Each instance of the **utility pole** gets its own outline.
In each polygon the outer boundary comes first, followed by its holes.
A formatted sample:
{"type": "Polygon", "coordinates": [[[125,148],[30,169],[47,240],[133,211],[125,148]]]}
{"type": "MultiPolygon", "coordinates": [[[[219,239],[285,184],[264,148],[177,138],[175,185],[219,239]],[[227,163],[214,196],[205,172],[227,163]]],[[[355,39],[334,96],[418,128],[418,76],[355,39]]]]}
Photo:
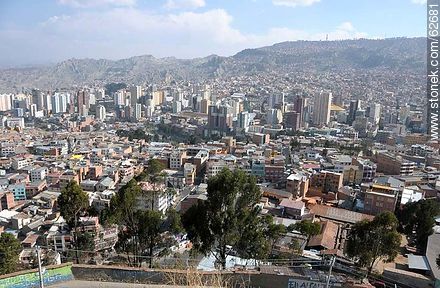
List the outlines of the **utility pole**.
{"type": "Polygon", "coordinates": [[[40,288],[44,288],[43,277],[42,271],[41,258],[41,249],[38,245],[36,248],[38,261],[38,269],[40,285],[40,288]]]}
{"type": "Polygon", "coordinates": [[[330,280],[332,271],[336,258],[337,257],[333,256],[332,257],[330,261],[330,265],[329,272],[327,277],[326,288],[329,288],[330,286],[330,280]]]}

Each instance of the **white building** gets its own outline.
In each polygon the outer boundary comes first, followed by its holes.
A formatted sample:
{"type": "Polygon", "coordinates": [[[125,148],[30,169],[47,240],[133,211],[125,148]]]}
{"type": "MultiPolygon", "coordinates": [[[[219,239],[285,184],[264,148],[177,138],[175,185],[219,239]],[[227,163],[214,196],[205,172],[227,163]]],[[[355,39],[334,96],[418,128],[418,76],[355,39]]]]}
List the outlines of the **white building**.
{"type": "Polygon", "coordinates": [[[319,126],[327,125],[329,123],[330,119],[331,106],[332,98],[332,94],[331,92],[327,92],[321,91],[319,95],[315,96],[313,110],[313,114],[312,121],[314,125],[319,126]]]}

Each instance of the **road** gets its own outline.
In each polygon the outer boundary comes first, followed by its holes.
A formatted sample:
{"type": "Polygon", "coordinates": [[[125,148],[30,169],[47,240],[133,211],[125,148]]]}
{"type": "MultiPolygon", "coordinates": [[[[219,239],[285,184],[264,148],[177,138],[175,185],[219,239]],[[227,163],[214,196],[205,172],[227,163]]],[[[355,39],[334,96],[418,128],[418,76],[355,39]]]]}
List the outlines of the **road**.
{"type": "Polygon", "coordinates": [[[108,282],[81,281],[73,280],[75,281],[70,281],[62,283],[49,286],[47,287],[54,288],[86,288],[84,287],[91,288],[120,288],[118,287],[127,288],[188,288],[184,286],[177,286],[159,285],[137,284],[126,283],[108,282]]]}

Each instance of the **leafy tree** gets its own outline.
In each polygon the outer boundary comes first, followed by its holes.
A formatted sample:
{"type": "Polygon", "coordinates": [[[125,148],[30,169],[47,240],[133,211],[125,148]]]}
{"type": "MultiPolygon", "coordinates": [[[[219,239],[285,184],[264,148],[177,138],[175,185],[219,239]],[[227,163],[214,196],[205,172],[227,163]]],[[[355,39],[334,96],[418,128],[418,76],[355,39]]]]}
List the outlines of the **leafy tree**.
{"type": "MultiPolygon", "coordinates": [[[[256,205],[260,199],[261,193],[254,177],[247,174],[241,170],[231,171],[225,168],[217,175],[208,180],[207,199],[205,202],[199,202],[188,210],[183,216],[182,221],[189,238],[192,242],[195,249],[205,255],[211,252],[215,255],[217,261],[223,269],[226,267],[226,257],[229,250],[229,246],[235,247],[244,245],[238,245],[243,238],[252,236],[252,230],[256,229],[255,219],[258,215],[258,209],[256,205]]],[[[248,255],[252,253],[247,252],[248,255]]]]}
{"type": "Polygon", "coordinates": [[[382,258],[387,262],[393,261],[397,255],[400,248],[401,236],[397,231],[398,221],[394,214],[389,212],[385,212],[376,216],[372,221],[365,220],[355,223],[348,235],[346,247],[349,256],[355,259],[360,266],[368,268],[368,273],[371,273],[376,261],[382,258]]]}
{"type": "Polygon", "coordinates": [[[2,233],[0,236],[0,275],[11,273],[15,272],[18,264],[19,258],[19,254],[21,250],[21,245],[19,241],[12,234],[8,233],[2,233]]]}
{"type": "Polygon", "coordinates": [[[95,249],[94,235],[90,233],[86,232],[82,233],[78,233],[77,240],[76,249],[80,250],[81,252],[81,258],[87,258],[90,254],[94,254],[90,251],[94,251],[95,249]]]}
{"type": "MultiPolygon", "coordinates": [[[[139,250],[138,239],[137,235],[138,229],[138,217],[137,219],[136,214],[138,203],[138,197],[141,195],[142,191],[140,187],[134,179],[132,179],[118,191],[118,193],[111,199],[110,208],[110,222],[125,226],[124,230],[119,233],[117,248],[121,251],[123,251],[128,254],[131,250],[133,254],[133,264],[137,265],[139,250]]],[[[130,258],[127,259],[130,265],[130,258]]]]}
{"type": "Polygon", "coordinates": [[[316,222],[312,222],[311,220],[303,220],[299,222],[294,224],[289,225],[289,231],[296,230],[307,236],[307,242],[309,241],[311,237],[319,234],[321,229],[321,225],[320,224],[316,222]]]}
{"type": "MultiPolygon", "coordinates": [[[[74,181],[70,181],[67,185],[62,191],[58,198],[58,204],[61,214],[71,228],[72,226],[74,231],[74,236],[75,248],[78,250],[77,227],[78,229],[78,217],[83,213],[89,208],[89,201],[87,193],[83,191],[81,187],[74,181]]],[[[78,255],[78,251],[76,253],[77,263],[79,260],[78,255]]]]}
{"type": "Polygon", "coordinates": [[[161,227],[163,224],[162,214],[160,212],[152,210],[148,210],[146,211],[137,211],[136,215],[139,224],[138,237],[140,240],[141,250],[143,251],[148,250],[149,263],[149,267],[152,268],[153,252],[155,247],[160,243],[161,239],[160,235],[161,233],[161,227]]]}
{"type": "Polygon", "coordinates": [[[167,230],[175,234],[183,233],[184,229],[182,225],[181,218],[180,214],[174,209],[168,209],[166,214],[167,216],[165,223],[164,221],[165,230],[167,230]]]}
{"type": "Polygon", "coordinates": [[[435,223],[435,217],[440,214],[440,204],[434,200],[428,199],[418,201],[406,204],[401,210],[397,210],[396,214],[399,220],[399,229],[409,237],[415,236],[416,245],[421,251],[425,251],[427,244],[428,238],[433,232],[433,227],[435,223]]]}

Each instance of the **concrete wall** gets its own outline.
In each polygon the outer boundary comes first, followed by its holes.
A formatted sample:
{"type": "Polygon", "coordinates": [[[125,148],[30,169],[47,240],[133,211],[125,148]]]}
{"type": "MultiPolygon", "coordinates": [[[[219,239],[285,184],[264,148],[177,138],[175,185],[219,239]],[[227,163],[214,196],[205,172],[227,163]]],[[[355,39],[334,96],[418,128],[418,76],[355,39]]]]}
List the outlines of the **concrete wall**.
{"type": "MultiPolygon", "coordinates": [[[[72,269],[75,279],[79,280],[100,281],[106,281],[130,283],[157,284],[164,284],[187,285],[187,279],[192,278],[198,278],[208,286],[215,286],[219,278],[219,274],[214,272],[191,272],[179,270],[162,270],[112,267],[113,266],[101,266],[75,265],[72,269]]],[[[242,272],[227,272],[223,273],[221,278],[230,284],[234,283],[237,285],[227,287],[269,288],[325,288],[325,283],[309,281],[303,277],[271,274],[266,274],[255,272],[244,271],[242,272]]],[[[341,287],[341,285],[331,285],[331,287],[341,287]]]]}
{"type": "MultiPolygon", "coordinates": [[[[33,269],[6,275],[0,276],[0,287],[5,288],[34,288],[40,287],[39,282],[39,275],[37,269],[33,269]]],[[[68,281],[73,279],[72,269],[71,263],[67,263],[62,265],[52,266],[45,267],[44,280],[44,285],[51,285],[62,282],[68,281]]]]}

